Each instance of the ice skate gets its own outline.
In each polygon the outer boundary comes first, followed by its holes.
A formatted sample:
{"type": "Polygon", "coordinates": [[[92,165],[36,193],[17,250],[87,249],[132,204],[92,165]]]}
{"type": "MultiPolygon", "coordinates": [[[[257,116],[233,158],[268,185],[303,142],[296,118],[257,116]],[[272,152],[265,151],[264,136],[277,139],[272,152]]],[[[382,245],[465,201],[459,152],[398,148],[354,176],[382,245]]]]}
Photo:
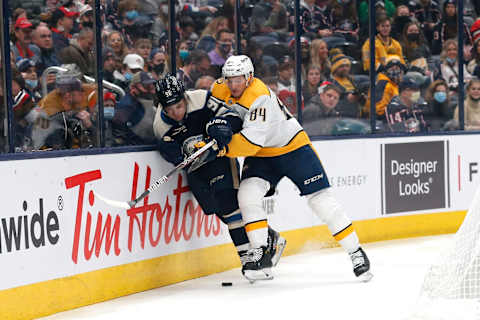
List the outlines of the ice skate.
{"type": "Polygon", "coordinates": [[[259,248],[253,248],[248,251],[245,258],[246,262],[242,267],[242,274],[252,283],[258,280],[269,280],[273,279],[273,275],[271,270],[272,264],[270,248],[263,246],[259,248]]]}
{"type": "Polygon", "coordinates": [[[364,282],[368,282],[372,279],[373,275],[369,270],[370,268],[370,264],[369,260],[367,256],[361,247],[360,246],[357,250],[349,254],[352,261],[354,274],[355,274],[357,278],[364,282]]]}
{"type": "Polygon", "coordinates": [[[268,230],[268,246],[270,250],[272,257],[272,266],[275,267],[278,263],[282,255],[286,245],[286,239],[281,236],[279,232],[276,231],[269,227],[268,230]]]}

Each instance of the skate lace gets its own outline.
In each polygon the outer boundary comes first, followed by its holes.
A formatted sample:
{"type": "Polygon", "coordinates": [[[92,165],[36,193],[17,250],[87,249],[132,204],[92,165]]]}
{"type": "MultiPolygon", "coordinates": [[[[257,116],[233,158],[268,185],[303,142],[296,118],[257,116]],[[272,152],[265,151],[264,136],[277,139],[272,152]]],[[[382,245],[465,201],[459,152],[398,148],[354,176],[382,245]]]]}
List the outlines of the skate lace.
{"type": "Polygon", "coordinates": [[[241,258],[242,264],[243,262],[242,258],[245,259],[245,263],[248,262],[258,262],[261,258],[263,254],[263,252],[262,248],[252,248],[247,251],[246,255],[241,258]]]}
{"type": "Polygon", "coordinates": [[[350,253],[350,255],[353,265],[354,268],[365,264],[365,260],[361,250],[357,250],[356,252],[350,253]]]}

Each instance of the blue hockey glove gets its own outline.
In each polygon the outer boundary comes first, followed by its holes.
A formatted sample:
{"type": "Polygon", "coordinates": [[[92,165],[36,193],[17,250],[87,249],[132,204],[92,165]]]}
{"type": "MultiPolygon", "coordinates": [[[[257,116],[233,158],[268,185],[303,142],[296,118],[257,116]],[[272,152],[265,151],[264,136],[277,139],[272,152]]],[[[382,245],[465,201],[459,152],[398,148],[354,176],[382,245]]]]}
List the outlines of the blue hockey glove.
{"type": "Polygon", "coordinates": [[[222,149],[232,140],[233,132],[230,124],[225,118],[221,117],[215,117],[209,121],[206,126],[206,132],[209,137],[217,141],[218,149],[222,149]]]}
{"type": "Polygon", "coordinates": [[[171,141],[157,140],[157,144],[158,150],[163,158],[167,161],[171,163],[175,166],[179,164],[184,160],[184,156],[181,149],[180,145],[176,142],[175,141],[171,141]]]}

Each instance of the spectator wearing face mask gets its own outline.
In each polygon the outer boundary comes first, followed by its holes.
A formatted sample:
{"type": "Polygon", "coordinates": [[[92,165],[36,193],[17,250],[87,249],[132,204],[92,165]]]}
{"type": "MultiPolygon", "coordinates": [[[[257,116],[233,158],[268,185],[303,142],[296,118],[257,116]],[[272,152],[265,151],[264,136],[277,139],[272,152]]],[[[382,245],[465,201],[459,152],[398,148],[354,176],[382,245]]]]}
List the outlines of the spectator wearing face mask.
{"type": "Polygon", "coordinates": [[[119,73],[116,69],[114,72],[115,83],[122,87],[124,89],[126,89],[133,78],[134,74],[138,73],[144,69],[144,61],[142,57],[137,54],[127,54],[123,60],[122,70],[119,73]]]}
{"type": "Polygon", "coordinates": [[[162,48],[156,48],[151,51],[150,58],[150,71],[153,77],[157,80],[161,78],[168,72],[168,67],[167,69],[166,62],[167,56],[165,50],[162,48]]]}
{"type": "Polygon", "coordinates": [[[121,0],[118,5],[118,16],[121,22],[122,32],[121,32],[124,36],[124,40],[128,47],[132,47],[133,43],[133,40],[127,31],[134,23],[135,19],[139,18],[138,6],[138,2],[135,0],[121,0]]]}
{"type": "Polygon", "coordinates": [[[227,58],[232,55],[232,50],[234,34],[227,29],[223,29],[218,31],[216,35],[216,47],[211,51],[208,54],[212,65],[223,66],[227,58]]]}
{"type": "Polygon", "coordinates": [[[111,147],[117,144],[114,138],[112,131],[112,121],[115,115],[116,97],[114,93],[107,91],[103,95],[104,110],[105,132],[105,147],[111,147]]]}
{"type": "Polygon", "coordinates": [[[412,21],[409,8],[407,5],[399,5],[396,9],[395,15],[393,20],[391,34],[393,38],[397,39],[401,39],[404,28],[406,24],[412,21]]]}
{"type": "Polygon", "coordinates": [[[428,123],[433,131],[442,130],[446,122],[453,117],[453,111],[455,106],[450,104],[450,100],[448,94],[448,87],[446,83],[443,79],[439,79],[430,84],[427,90],[425,95],[425,99],[428,105],[428,109],[425,111],[424,116],[425,121],[428,123]]]}
{"type": "Polygon", "coordinates": [[[413,78],[406,76],[405,75],[399,85],[399,95],[394,97],[387,106],[385,111],[385,115],[389,128],[391,132],[418,132],[427,131],[427,125],[424,120],[423,115],[423,111],[418,104],[421,95],[419,86],[413,78]]]}
{"type": "Polygon", "coordinates": [[[190,53],[191,41],[189,40],[180,40],[177,46],[177,56],[176,54],[177,60],[177,67],[183,67],[185,63],[185,61],[188,57],[190,53]]]}
{"type": "Polygon", "coordinates": [[[127,145],[150,144],[155,142],[155,138],[153,132],[153,123],[155,115],[154,98],[155,89],[154,85],[156,81],[148,72],[140,71],[135,74],[130,82],[129,89],[125,96],[121,98],[116,107],[114,116],[112,121],[115,138],[123,144],[127,145]]]}
{"type": "Polygon", "coordinates": [[[93,20],[93,10],[91,6],[87,4],[81,6],[79,10],[79,16],[78,21],[82,29],[83,28],[88,28],[93,29],[94,25],[93,20]]]}
{"type": "MultiPolygon", "coordinates": [[[[399,94],[399,85],[406,70],[406,66],[398,56],[394,55],[389,55],[386,59],[386,64],[380,68],[380,72],[377,77],[376,84],[376,88],[375,107],[377,116],[380,120],[385,118],[385,109],[392,99],[399,94]]],[[[364,115],[368,115],[370,112],[370,90],[369,92],[363,110],[362,109],[364,115]]]]}
{"type": "MultiPolygon", "coordinates": [[[[448,86],[449,90],[449,95],[457,104],[457,92],[459,84],[458,73],[459,66],[457,59],[458,45],[457,40],[450,39],[445,42],[440,58],[442,62],[439,68],[438,67],[439,73],[434,79],[441,79],[445,80],[448,86]]],[[[468,71],[465,64],[463,65],[464,71],[464,81],[469,81],[472,77],[468,71]]]]}
{"type": "Polygon", "coordinates": [[[42,98],[39,85],[38,78],[36,70],[35,61],[28,59],[22,59],[17,62],[17,71],[20,72],[25,84],[24,87],[32,98],[36,104],[42,98]]]}

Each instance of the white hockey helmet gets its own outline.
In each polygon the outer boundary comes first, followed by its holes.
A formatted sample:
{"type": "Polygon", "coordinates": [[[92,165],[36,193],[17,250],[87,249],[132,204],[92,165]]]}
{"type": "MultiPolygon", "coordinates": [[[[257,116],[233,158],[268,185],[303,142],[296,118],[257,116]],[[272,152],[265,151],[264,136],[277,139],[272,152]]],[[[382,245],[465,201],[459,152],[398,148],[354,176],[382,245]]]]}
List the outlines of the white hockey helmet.
{"type": "Polygon", "coordinates": [[[226,61],[222,69],[222,76],[225,78],[243,75],[248,82],[253,76],[254,74],[254,69],[253,64],[251,60],[248,56],[244,55],[231,55],[226,61]]]}

